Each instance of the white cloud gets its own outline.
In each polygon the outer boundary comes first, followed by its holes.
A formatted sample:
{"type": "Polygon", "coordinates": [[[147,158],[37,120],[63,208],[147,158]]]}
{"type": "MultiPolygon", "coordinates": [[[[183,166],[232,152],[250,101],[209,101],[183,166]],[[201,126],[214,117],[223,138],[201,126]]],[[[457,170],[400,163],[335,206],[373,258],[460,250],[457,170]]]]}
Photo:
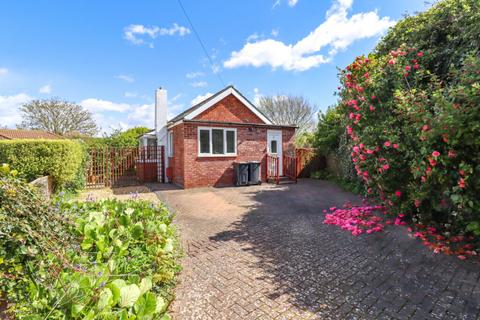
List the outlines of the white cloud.
{"type": "Polygon", "coordinates": [[[293,7],[297,4],[298,0],[288,0],[288,5],[291,7],[293,7]]]}
{"type": "Polygon", "coordinates": [[[280,0],[276,0],[273,5],[272,8],[273,9],[277,8],[276,7],[280,5],[280,0]]]}
{"type": "Polygon", "coordinates": [[[207,93],[203,95],[199,95],[192,100],[191,103],[192,106],[197,104],[208,98],[212,96],[213,94],[209,92],[207,92],[207,93]]]}
{"type": "Polygon", "coordinates": [[[131,83],[135,81],[135,80],[132,76],[128,75],[120,75],[116,76],[116,78],[121,80],[127,82],[131,83]]]}
{"type": "Polygon", "coordinates": [[[209,84],[205,81],[197,81],[190,84],[193,87],[205,87],[209,84]]]}
{"type": "Polygon", "coordinates": [[[140,105],[132,106],[128,116],[129,123],[131,126],[138,125],[146,126],[150,128],[154,126],[154,104],[146,104],[140,105]]]}
{"type": "Polygon", "coordinates": [[[272,29],[271,34],[273,37],[277,37],[279,33],[279,29],[277,27],[276,29],[272,29]]]}
{"type": "Polygon", "coordinates": [[[145,38],[155,39],[159,36],[169,36],[178,35],[182,36],[186,35],[190,33],[189,29],[176,23],[175,23],[169,28],[154,26],[149,27],[139,24],[132,24],[124,28],[124,38],[130,42],[137,45],[148,44],[151,46],[153,46],[151,42],[146,42],[145,38]]]}
{"type": "Polygon", "coordinates": [[[388,17],[380,18],[376,11],[354,14],[348,18],[348,12],[354,0],[336,0],[326,14],[326,20],[308,35],[294,44],[286,44],[280,41],[272,39],[267,39],[253,43],[246,43],[241,50],[232,52],[230,58],[222,64],[227,68],[234,68],[242,66],[251,66],[258,67],[269,65],[274,69],[281,68],[285,70],[304,71],[330,61],[333,56],[340,50],[345,49],[356,40],[378,36],[395,23],[388,17]],[[327,47],[331,48],[328,57],[321,55],[320,50],[327,47]]]}
{"type": "Polygon", "coordinates": [[[260,98],[263,96],[260,92],[258,88],[254,88],[254,94],[253,103],[257,106],[259,106],[260,98]]]}
{"type": "Polygon", "coordinates": [[[261,38],[262,36],[261,37],[258,33],[254,33],[254,34],[249,35],[246,40],[247,44],[249,42],[255,42],[261,38]]]}
{"type": "Polygon", "coordinates": [[[202,72],[191,72],[186,74],[186,78],[191,79],[193,79],[199,77],[204,76],[204,73],[202,72]]]}
{"type": "Polygon", "coordinates": [[[126,91],[124,94],[125,97],[128,98],[133,98],[138,96],[138,93],[136,92],[132,92],[126,91]]]}
{"type": "Polygon", "coordinates": [[[82,100],[80,103],[83,107],[92,112],[111,111],[119,112],[123,112],[127,111],[131,109],[131,105],[124,103],[116,103],[111,101],[94,98],[87,98],[89,99],[82,100]]]}
{"type": "Polygon", "coordinates": [[[39,93],[44,94],[50,94],[52,90],[51,85],[46,85],[42,86],[39,90],[39,93]]]}
{"type": "Polygon", "coordinates": [[[7,75],[9,72],[10,71],[6,68],[0,68],[0,77],[3,76],[7,75]]]}
{"type": "Polygon", "coordinates": [[[25,103],[33,99],[32,97],[25,93],[20,93],[15,95],[9,96],[4,96],[0,95],[0,123],[1,127],[6,126],[10,128],[14,128],[16,124],[20,124],[21,120],[21,114],[18,108],[25,103]]]}

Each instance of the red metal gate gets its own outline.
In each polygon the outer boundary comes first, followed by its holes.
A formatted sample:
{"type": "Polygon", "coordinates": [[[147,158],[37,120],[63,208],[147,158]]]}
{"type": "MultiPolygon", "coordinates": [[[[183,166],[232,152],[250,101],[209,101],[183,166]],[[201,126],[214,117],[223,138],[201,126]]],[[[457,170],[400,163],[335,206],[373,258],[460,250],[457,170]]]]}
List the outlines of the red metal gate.
{"type": "Polygon", "coordinates": [[[86,187],[89,188],[115,187],[141,184],[145,182],[165,182],[164,165],[164,146],[153,146],[148,147],[128,148],[93,148],[89,149],[89,156],[86,177],[86,187]]]}

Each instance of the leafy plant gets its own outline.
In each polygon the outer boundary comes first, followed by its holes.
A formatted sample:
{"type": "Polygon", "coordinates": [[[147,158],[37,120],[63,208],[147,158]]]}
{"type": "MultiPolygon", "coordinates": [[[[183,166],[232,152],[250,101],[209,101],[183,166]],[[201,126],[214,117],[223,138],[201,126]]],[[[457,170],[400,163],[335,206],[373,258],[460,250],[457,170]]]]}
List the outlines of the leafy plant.
{"type": "Polygon", "coordinates": [[[172,295],[176,274],[179,270],[178,260],[179,254],[178,243],[175,231],[171,224],[173,217],[163,205],[157,205],[144,201],[126,201],[108,200],[96,202],[73,202],[58,198],[51,204],[45,202],[38,196],[33,188],[18,178],[7,166],[3,166],[0,175],[0,287],[10,304],[9,311],[18,319],[169,319],[165,312],[172,295]]]}

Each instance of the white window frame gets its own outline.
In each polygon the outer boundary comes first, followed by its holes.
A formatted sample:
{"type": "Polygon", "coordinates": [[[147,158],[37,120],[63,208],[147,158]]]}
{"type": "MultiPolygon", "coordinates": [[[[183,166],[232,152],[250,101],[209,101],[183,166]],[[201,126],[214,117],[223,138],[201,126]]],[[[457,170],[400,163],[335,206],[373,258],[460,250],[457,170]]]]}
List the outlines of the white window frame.
{"type": "Polygon", "coordinates": [[[237,156],[237,128],[219,127],[198,127],[197,131],[197,135],[198,157],[228,157],[237,156]],[[212,129],[223,130],[223,154],[213,154],[212,129]],[[200,150],[200,131],[202,130],[209,131],[209,153],[201,153],[200,150]],[[227,138],[226,136],[228,131],[234,132],[234,153],[227,153],[227,138]]]}
{"type": "Polygon", "coordinates": [[[167,141],[168,149],[167,153],[168,157],[173,157],[174,155],[174,142],[173,131],[168,131],[167,141]]]}

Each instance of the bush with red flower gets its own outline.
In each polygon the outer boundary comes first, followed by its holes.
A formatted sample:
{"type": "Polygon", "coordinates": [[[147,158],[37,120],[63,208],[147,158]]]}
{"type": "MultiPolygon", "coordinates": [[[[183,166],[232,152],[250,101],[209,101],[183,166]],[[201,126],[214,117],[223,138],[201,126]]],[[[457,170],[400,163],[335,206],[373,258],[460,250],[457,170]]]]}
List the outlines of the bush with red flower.
{"type": "Polygon", "coordinates": [[[404,45],[384,56],[359,57],[341,73],[340,101],[337,109],[342,114],[349,145],[351,149],[351,159],[357,173],[371,196],[378,197],[391,213],[404,215],[416,223],[435,223],[443,233],[471,233],[480,236],[480,135],[480,60],[476,54],[466,58],[461,69],[450,74],[454,80],[447,86],[423,68],[422,61],[430,54],[404,45]]]}

